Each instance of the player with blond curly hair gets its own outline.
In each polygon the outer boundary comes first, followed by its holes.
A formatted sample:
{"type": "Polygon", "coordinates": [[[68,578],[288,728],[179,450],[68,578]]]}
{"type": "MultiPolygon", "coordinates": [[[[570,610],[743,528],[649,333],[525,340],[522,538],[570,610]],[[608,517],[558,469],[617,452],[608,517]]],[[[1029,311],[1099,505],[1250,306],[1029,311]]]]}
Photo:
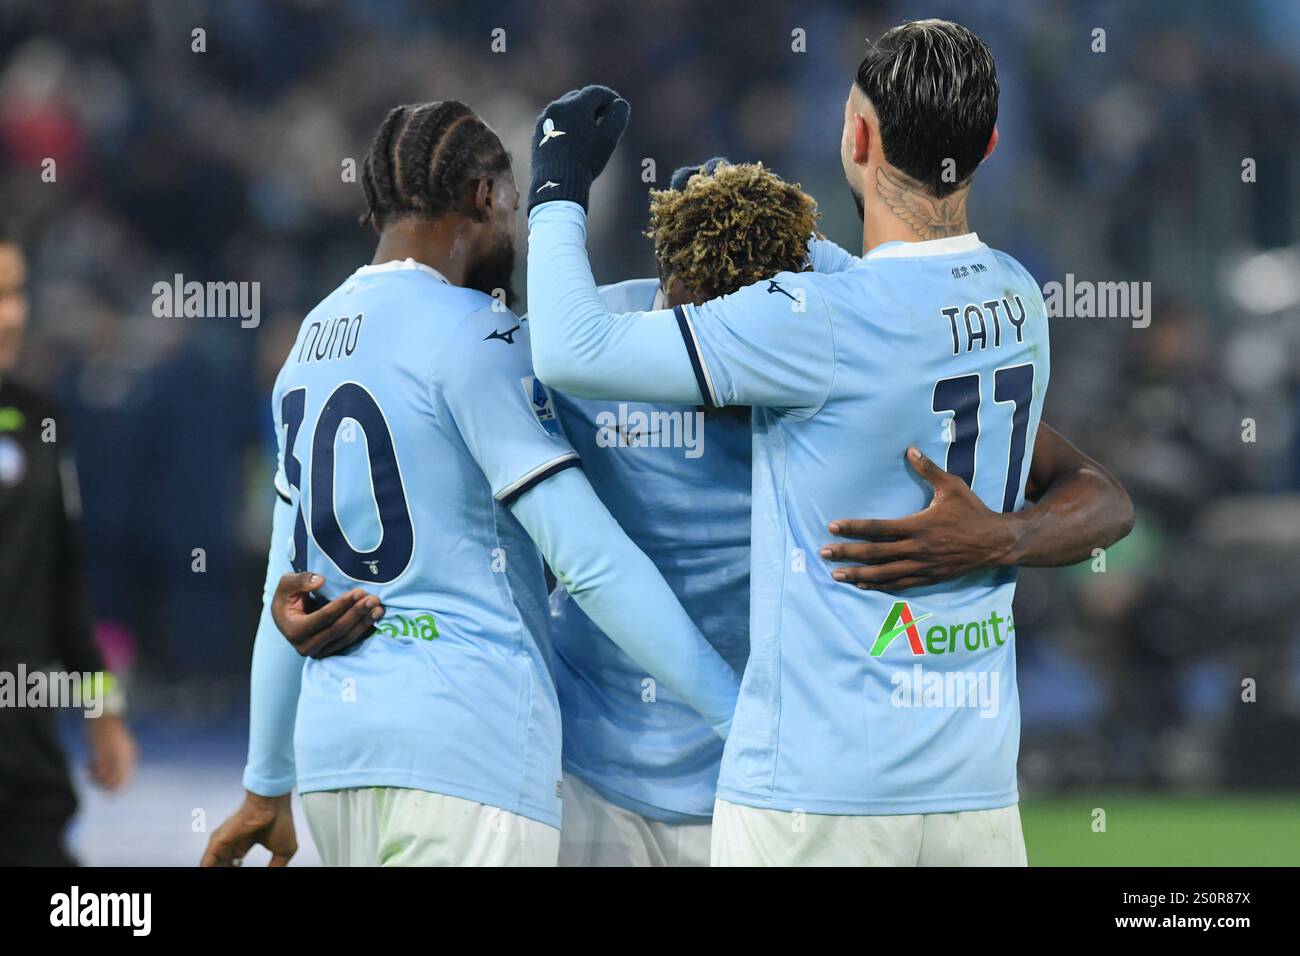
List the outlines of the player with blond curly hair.
{"type": "MultiPolygon", "coordinates": [[[[564,803],[559,864],[708,866],[712,808],[723,742],[676,697],[653,681],[598,630],[572,601],[558,593],[553,601],[552,628],[563,722],[564,803]]],[[[708,640],[739,674],[748,656],[750,507],[750,428],[747,410],[706,411],[702,408],[586,400],[556,393],[557,411],[591,481],[627,533],[650,555],[708,640]]],[[[811,267],[809,240],[818,218],[814,199],[760,164],[732,164],[717,158],[676,171],[668,189],[651,192],[649,237],[654,239],[659,278],[633,279],[602,287],[601,298],[610,311],[668,308],[721,295],[782,271],[802,271],[811,267]]]]}

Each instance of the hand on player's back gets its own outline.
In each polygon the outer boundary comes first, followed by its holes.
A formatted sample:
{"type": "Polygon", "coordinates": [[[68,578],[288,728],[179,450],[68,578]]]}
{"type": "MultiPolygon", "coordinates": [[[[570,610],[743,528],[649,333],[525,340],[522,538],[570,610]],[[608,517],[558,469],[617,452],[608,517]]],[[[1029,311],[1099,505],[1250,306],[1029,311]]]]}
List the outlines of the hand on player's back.
{"type": "Polygon", "coordinates": [[[311,572],[285,574],[281,577],[272,600],[272,617],[278,628],[301,655],[320,659],[345,650],[369,634],[375,622],[383,616],[384,610],[378,598],[360,589],[353,589],[325,604],[314,594],[324,583],[324,578],[311,572]]]}
{"type": "Polygon", "coordinates": [[[962,479],[941,469],[917,449],[909,448],[906,456],[913,469],[935,490],[930,504],[920,512],[895,520],[851,519],[832,521],[827,528],[832,534],[861,540],[854,543],[834,542],[821,549],[822,558],[834,562],[853,562],[852,566],[834,568],[832,578],[864,589],[893,591],[939,583],[999,564],[1015,547],[1016,531],[1007,517],[989,510],[962,479]]]}

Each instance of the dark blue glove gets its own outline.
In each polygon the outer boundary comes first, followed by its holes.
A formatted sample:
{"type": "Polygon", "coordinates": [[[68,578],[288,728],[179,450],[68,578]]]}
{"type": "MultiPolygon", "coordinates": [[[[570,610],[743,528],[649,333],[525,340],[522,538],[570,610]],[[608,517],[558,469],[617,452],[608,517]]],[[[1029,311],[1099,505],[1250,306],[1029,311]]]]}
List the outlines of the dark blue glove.
{"type": "Polygon", "coordinates": [[[528,200],[528,209],[542,202],[564,200],[577,202],[586,210],[591,184],[606,165],[627,125],[631,106],[614,91],[604,86],[590,85],[580,90],[571,91],[548,105],[537,118],[532,141],[532,179],[528,200]]]}
{"type": "Polygon", "coordinates": [[[676,191],[684,190],[690,178],[696,174],[702,172],[706,175],[712,176],[719,166],[731,165],[730,161],[723,157],[714,157],[701,164],[681,167],[674,171],[670,180],[669,189],[676,191]]]}

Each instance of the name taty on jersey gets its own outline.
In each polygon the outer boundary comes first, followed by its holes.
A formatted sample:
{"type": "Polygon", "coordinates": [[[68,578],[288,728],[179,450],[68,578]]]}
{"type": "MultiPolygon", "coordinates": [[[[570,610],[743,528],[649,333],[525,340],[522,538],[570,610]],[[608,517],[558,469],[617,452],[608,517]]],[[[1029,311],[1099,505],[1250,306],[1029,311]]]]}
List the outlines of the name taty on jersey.
{"type": "Polygon", "coordinates": [[[295,361],[300,364],[316,361],[329,361],[350,356],[356,351],[363,322],[363,314],[350,317],[345,316],[329,320],[319,320],[312,323],[305,332],[295,361]]]}
{"type": "Polygon", "coordinates": [[[991,318],[993,334],[992,348],[1000,347],[1002,343],[1002,320],[1003,316],[1014,328],[1016,344],[1023,343],[1023,328],[1026,318],[1026,309],[1019,295],[1012,294],[1011,299],[1004,297],[976,303],[942,308],[940,312],[950,323],[954,356],[960,353],[958,315],[962,317],[965,332],[966,352],[973,351],[978,341],[980,350],[988,348],[989,324],[986,320],[986,314],[991,318]],[[1012,308],[1012,302],[1016,305],[1017,316],[1012,308]]]}

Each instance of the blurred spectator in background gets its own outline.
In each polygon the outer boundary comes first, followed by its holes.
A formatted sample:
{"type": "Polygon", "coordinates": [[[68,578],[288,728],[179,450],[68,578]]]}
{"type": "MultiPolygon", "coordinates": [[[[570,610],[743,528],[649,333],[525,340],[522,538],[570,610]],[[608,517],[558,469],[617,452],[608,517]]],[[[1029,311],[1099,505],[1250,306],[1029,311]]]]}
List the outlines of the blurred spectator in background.
{"type": "Polygon", "coordinates": [[[0,816],[3,825],[0,865],[67,865],[72,863],[64,847],[64,832],[76,808],[76,799],[56,730],[57,700],[29,696],[29,675],[59,669],[81,675],[103,675],[77,684],[80,688],[101,687],[97,705],[87,708],[86,729],[91,751],[91,778],[110,791],[122,787],[132,772],[136,758],[135,742],[121,718],[121,697],[94,641],[90,614],[83,591],[79,542],[75,525],[80,505],[66,431],[53,406],[37,392],[13,381],[26,325],[26,265],[20,246],[0,237],[0,667],[10,688],[0,695],[0,816]]]}

